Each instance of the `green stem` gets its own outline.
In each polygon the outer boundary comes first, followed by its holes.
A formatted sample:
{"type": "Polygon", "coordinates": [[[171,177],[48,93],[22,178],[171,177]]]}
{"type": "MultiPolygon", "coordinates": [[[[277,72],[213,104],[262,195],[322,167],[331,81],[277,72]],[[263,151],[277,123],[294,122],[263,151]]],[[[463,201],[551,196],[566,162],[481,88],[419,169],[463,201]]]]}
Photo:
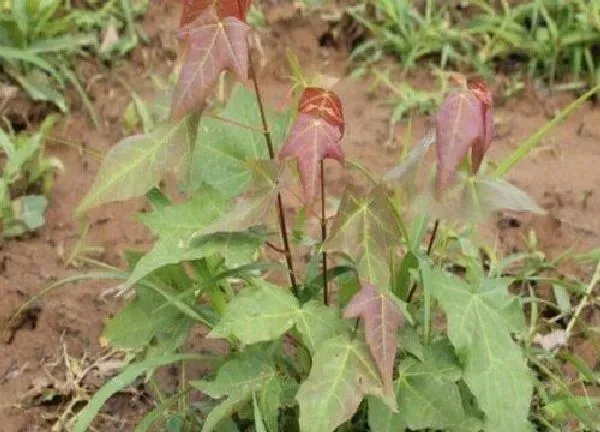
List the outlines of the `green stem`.
{"type": "MultiPolygon", "coordinates": [[[[327,236],[326,204],[325,195],[325,183],[324,162],[322,159],[320,163],[321,187],[321,223],[322,249],[327,236]]],[[[327,253],[323,249],[322,254],[322,260],[323,282],[323,301],[326,306],[329,304],[328,291],[328,280],[327,273],[328,269],[327,260],[327,253]]]]}
{"type": "MultiPolygon", "coordinates": [[[[281,194],[277,192],[277,207],[280,230],[285,253],[286,264],[289,272],[289,276],[293,294],[297,297],[298,295],[298,288],[293,266],[292,256],[287,233],[287,227],[281,194]]],[[[259,87],[252,59],[249,54],[249,71],[250,77],[253,82],[263,127],[263,133],[271,161],[275,159],[274,147],[272,142],[272,138],[270,132],[259,87]]]]}
{"type": "Polygon", "coordinates": [[[494,172],[494,177],[502,177],[515,165],[528,155],[532,150],[540,141],[540,140],[573,112],[581,106],[588,99],[600,90],[600,85],[597,85],[589,91],[570,104],[565,108],[553,119],[546,124],[532,135],[509,156],[498,165],[494,172]]]}
{"type": "Polygon", "coordinates": [[[594,289],[600,280],[600,260],[597,264],[595,271],[590,282],[587,287],[586,292],[584,296],[579,303],[572,317],[567,326],[566,331],[567,341],[571,334],[575,324],[579,317],[582,311],[588,304],[592,295],[594,289]]]}

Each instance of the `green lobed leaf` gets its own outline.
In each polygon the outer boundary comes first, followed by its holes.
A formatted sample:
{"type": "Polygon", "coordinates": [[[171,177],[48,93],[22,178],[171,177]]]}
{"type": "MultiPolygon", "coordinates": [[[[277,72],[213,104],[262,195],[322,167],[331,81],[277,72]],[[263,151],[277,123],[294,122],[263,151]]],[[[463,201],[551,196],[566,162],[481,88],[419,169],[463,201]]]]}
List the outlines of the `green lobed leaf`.
{"type": "MultiPolygon", "coordinates": [[[[249,126],[251,129],[210,117],[204,117],[199,125],[197,142],[193,155],[191,167],[191,181],[192,187],[198,187],[204,183],[208,184],[218,189],[227,197],[233,197],[239,195],[248,187],[251,177],[251,172],[246,162],[250,160],[260,160],[269,158],[268,152],[262,128],[262,123],[255,95],[242,85],[236,85],[225,107],[218,116],[239,124],[249,126]]],[[[273,111],[267,109],[267,117],[275,152],[279,148],[285,137],[291,118],[291,110],[282,113],[273,111]]]]}
{"type": "Polygon", "coordinates": [[[313,355],[320,347],[324,342],[338,335],[347,334],[349,329],[345,322],[341,319],[337,311],[322,304],[321,302],[313,300],[306,303],[298,313],[296,320],[296,325],[302,337],[303,342],[313,355]]]}
{"type": "Polygon", "coordinates": [[[141,350],[145,348],[153,338],[159,334],[168,334],[171,330],[175,330],[185,323],[191,321],[175,307],[171,305],[164,307],[165,301],[164,297],[149,288],[142,287],[137,289],[136,296],[133,300],[129,302],[121,312],[108,321],[103,332],[103,338],[109,342],[111,346],[121,349],[141,350]]]}
{"type": "Polygon", "coordinates": [[[532,381],[521,348],[511,339],[511,333],[525,330],[525,322],[519,299],[510,295],[507,288],[510,281],[503,279],[484,279],[474,286],[462,280],[438,270],[431,269],[426,263],[421,266],[425,284],[444,309],[448,318],[448,335],[460,358],[464,368],[464,380],[477,399],[479,406],[485,414],[484,426],[486,431],[529,431],[529,425],[527,420],[532,394],[532,381]]]}
{"type": "Polygon", "coordinates": [[[251,399],[254,392],[259,391],[268,385],[270,381],[276,378],[276,371],[272,362],[258,346],[244,351],[236,357],[228,361],[219,368],[215,381],[191,381],[191,385],[214,399],[226,398],[210,412],[204,422],[202,432],[212,432],[222,421],[228,418],[251,399]]]}
{"type": "Polygon", "coordinates": [[[311,370],[309,376],[301,385],[296,397],[299,404],[299,423],[301,432],[330,432],[352,417],[365,395],[373,395],[382,396],[383,392],[381,379],[368,351],[366,344],[359,339],[351,340],[345,335],[339,335],[323,343],[314,356],[311,370]]]}
{"type": "Polygon", "coordinates": [[[104,159],[92,187],[77,208],[75,213],[80,214],[103,203],[125,200],[142,195],[158,184],[163,177],[169,161],[171,153],[178,154],[180,146],[187,145],[187,127],[185,119],[176,123],[160,125],[148,134],[138,135],[126,138],[113,147],[104,159]]]}
{"type": "Polygon", "coordinates": [[[425,347],[423,354],[423,362],[408,356],[398,364],[398,378],[395,382],[395,389],[398,402],[398,413],[392,412],[381,400],[374,398],[369,398],[369,422],[374,432],[410,429],[415,430],[427,429],[460,430],[469,430],[470,425],[475,425],[477,431],[477,419],[466,417],[462,404],[459,388],[456,382],[461,378],[461,371],[452,349],[446,341],[437,341],[425,347]]]}
{"type": "Polygon", "coordinates": [[[235,232],[206,234],[190,243],[190,237],[199,230],[203,230],[217,220],[229,214],[229,206],[220,193],[209,187],[204,187],[195,193],[191,199],[181,204],[156,208],[154,212],[140,215],[139,219],[153,231],[159,238],[152,250],[139,260],[127,281],[123,284],[123,288],[128,288],[155,270],[168,264],[197,260],[210,255],[219,255],[224,258],[227,267],[236,267],[253,261],[257,250],[261,243],[261,238],[242,232],[235,232]]]}
{"type": "Polygon", "coordinates": [[[356,257],[359,275],[371,283],[378,286],[387,286],[390,278],[389,265],[389,259],[393,247],[399,243],[401,236],[397,221],[397,216],[382,187],[375,188],[368,194],[361,193],[357,188],[349,186],[344,193],[340,206],[329,235],[323,246],[325,251],[341,251],[356,257]]]}
{"type": "Polygon", "coordinates": [[[256,280],[253,286],[248,286],[235,296],[226,307],[224,315],[208,336],[214,338],[235,336],[244,344],[252,344],[257,342],[274,340],[283,334],[293,326],[299,314],[299,305],[297,299],[289,292],[283,288],[263,280],[256,280]]]}
{"type": "Polygon", "coordinates": [[[275,201],[278,191],[278,187],[279,169],[273,161],[269,160],[263,160],[259,161],[249,161],[247,165],[252,176],[252,181],[248,192],[245,197],[239,199],[231,210],[227,214],[206,227],[197,231],[191,235],[191,242],[206,233],[221,232],[241,231],[251,227],[269,225],[274,214],[275,210],[275,201]]]}

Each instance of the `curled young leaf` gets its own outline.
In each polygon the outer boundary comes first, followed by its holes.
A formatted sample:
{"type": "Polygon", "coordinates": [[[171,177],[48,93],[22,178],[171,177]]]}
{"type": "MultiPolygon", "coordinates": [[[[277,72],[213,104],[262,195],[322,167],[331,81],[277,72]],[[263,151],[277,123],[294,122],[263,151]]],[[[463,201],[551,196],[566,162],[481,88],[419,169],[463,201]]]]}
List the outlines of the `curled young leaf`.
{"type": "Polygon", "coordinates": [[[246,23],[235,17],[229,16],[222,18],[214,7],[209,7],[200,14],[197,19],[181,29],[178,36],[184,45],[183,54],[183,66],[173,96],[171,118],[181,118],[201,105],[222,71],[227,70],[234,72],[242,80],[248,79],[249,51],[247,37],[250,27],[246,23]]]}
{"type": "Polygon", "coordinates": [[[481,104],[482,132],[482,137],[474,142],[471,150],[472,172],[477,173],[485,154],[489,150],[494,134],[493,105],[493,97],[491,92],[486,86],[483,80],[478,79],[467,80],[467,86],[472,93],[478,98],[481,104]]]}
{"type": "Polygon", "coordinates": [[[461,161],[473,144],[484,136],[481,118],[481,103],[474,93],[463,91],[450,93],[445,99],[436,117],[436,143],[438,170],[437,187],[439,192],[443,191],[450,184],[461,161]]]}
{"type": "Polygon", "coordinates": [[[279,154],[281,160],[290,157],[296,158],[303,188],[305,204],[309,205],[313,202],[320,177],[319,163],[324,159],[334,159],[343,164],[344,156],[340,143],[342,135],[340,128],[330,123],[325,119],[305,113],[300,113],[286,141],[279,154]]]}
{"type": "Polygon", "coordinates": [[[489,149],[494,135],[493,106],[492,94],[481,79],[464,79],[460,82],[464,86],[464,90],[458,90],[451,93],[446,97],[436,117],[436,144],[438,164],[438,174],[437,185],[438,193],[446,189],[450,184],[461,161],[471,148],[471,165],[473,173],[477,173],[482,162],[485,154],[489,149]]]}
{"type": "Polygon", "coordinates": [[[337,94],[332,91],[314,87],[307,87],[304,91],[299,103],[298,113],[308,114],[314,117],[323,119],[328,123],[339,128],[342,135],[344,134],[345,124],[341,100],[337,94]]]}

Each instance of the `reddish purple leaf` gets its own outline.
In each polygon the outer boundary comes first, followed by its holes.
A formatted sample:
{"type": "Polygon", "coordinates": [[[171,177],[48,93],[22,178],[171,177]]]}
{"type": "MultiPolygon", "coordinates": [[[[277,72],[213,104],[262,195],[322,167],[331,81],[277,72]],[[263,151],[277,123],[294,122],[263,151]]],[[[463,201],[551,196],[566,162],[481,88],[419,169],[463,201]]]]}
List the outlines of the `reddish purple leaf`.
{"type": "Polygon", "coordinates": [[[213,6],[220,18],[233,17],[245,22],[250,5],[251,0],[182,0],[183,8],[180,23],[180,28],[183,28],[195,21],[204,11],[213,6]]]}
{"type": "Polygon", "coordinates": [[[298,112],[313,115],[311,116],[322,118],[330,124],[340,128],[342,135],[344,134],[345,124],[341,100],[337,94],[332,91],[314,87],[307,87],[304,92],[299,103],[298,112]]]}
{"type": "Polygon", "coordinates": [[[359,292],[355,294],[344,311],[344,318],[362,318],[365,330],[365,337],[372,356],[380,372],[386,392],[392,389],[394,361],[397,349],[397,331],[404,323],[404,316],[397,302],[391,298],[389,293],[380,291],[371,284],[363,284],[359,292]]]}
{"type": "Polygon", "coordinates": [[[183,66],[174,92],[172,106],[172,119],[180,119],[201,104],[223,70],[229,70],[237,74],[241,80],[246,80],[248,75],[249,49],[247,38],[250,27],[245,23],[234,17],[220,18],[214,8],[210,7],[203,12],[196,20],[180,30],[179,37],[184,46],[183,53],[183,66]]]}
{"type": "Polygon", "coordinates": [[[495,133],[494,129],[493,110],[493,97],[491,92],[486,86],[484,81],[480,79],[467,80],[467,85],[470,91],[475,94],[481,103],[481,114],[483,121],[483,137],[475,141],[472,147],[471,157],[473,173],[477,173],[485,154],[489,149],[495,133]]]}
{"type": "Polygon", "coordinates": [[[449,94],[444,101],[436,117],[436,144],[438,167],[437,187],[439,192],[443,191],[451,182],[461,161],[476,141],[484,139],[482,111],[482,103],[472,91],[457,91],[449,94]]]}
{"type": "Polygon", "coordinates": [[[324,159],[334,159],[343,164],[344,157],[340,142],[342,133],[339,127],[332,125],[325,120],[305,113],[300,113],[290,132],[290,133],[279,154],[281,160],[292,156],[297,159],[304,195],[305,204],[310,205],[316,196],[317,185],[320,179],[320,162],[324,159]]]}

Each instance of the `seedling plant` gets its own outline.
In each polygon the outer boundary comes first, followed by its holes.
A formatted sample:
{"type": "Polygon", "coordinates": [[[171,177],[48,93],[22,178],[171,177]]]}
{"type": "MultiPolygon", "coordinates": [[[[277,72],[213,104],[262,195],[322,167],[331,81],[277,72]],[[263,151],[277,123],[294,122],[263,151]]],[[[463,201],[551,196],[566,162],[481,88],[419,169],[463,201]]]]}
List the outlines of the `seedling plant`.
{"type": "Polygon", "coordinates": [[[5,133],[0,128],[0,165],[1,169],[0,184],[0,244],[3,238],[16,237],[35,230],[44,224],[44,214],[47,204],[47,196],[51,190],[55,172],[64,170],[60,160],[45,155],[45,139],[57,119],[55,116],[49,116],[42,124],[39,131],[33,135],[5,133]]]}
{"type": "MultiPolygon", "coordinates": [[[[106,400],[143,374],[154,385],[157,404],[140,422],[135,431],[144,431],[161,422],[168,430],[235,430],[319,432],[427,430],[530,431],[536,424],[558,430],[567,420],[556,404],[572,396],[569,389],[547,378],[542,351],[534,349],[521,298],[505,261],[488,248],[479,248],[472,234],[474,223],[498,209],[542,212],[531,198],[501,178],[549,130],[589,95],[576,102],[492,171],[483,159],[493,140],[493,97],[482,80],[455,75],[454,84],[434,116],[434,127],[397,167],[384,175],[370,172],[345,156],[342,142],[346,126],[342,101],[333,90],[309,85],[296,73],[288,107],[282,110],[269,109],[262,97],[249,46],[250,27],[246,22],[251,0],[185,0],[178,34],[181,46],[180,70],[170,108],[150,131],[121,140],[105,157],[96,181],[77,209],[79,216],[104,203],[146,196],[153,209],[137,216],[158,238],[148,253],[127,252],[130,272],[113,272],[112,277],[123,279],[119,292],[136,296],[107,323],[102,339],[114,348],[133,352],[131,365],[98,391],[74,420],[73,431],[85,432],[106,400]],[[363,174],[361,185],[347,185],[339,201],[327,194],[327,159],[363,174]],[[179,392],[164,395],[152,374],[158,366],[178,364],[179,392]],[[211,102],[211,91],[224,73],[239,80],[224,105],[211,102]],[[415,186],[416,171],[429,148],[435,147],[436,162],[422,188],[415,186]],[[192,350],[188,343],[193,329],[204,329],[203,350],[192,350]],[[176,178],[180,191],[167,196],[162,181],[176,178]],[[298,258],[307,252],[306,264],[298,258]]],[[[579,404],[577,421],[584,423],[592,416],[589,407],[579,404]]]]}
{"type": "Polygon", "coordinates": [[[75,56],[84,54],[84,50],[94,49],[100,57],[107,58],[124,55],[136,46],[139,39],[138,30],[135,26],[134,17],[145,10],[147,3],[143,0],[113,0],[101,2],[91,1],[85,2],[85,7],[74,7],[68,2],[61,0],[40,1],[15,0],[0,3],[0,66],[3,72],[22,87],[33,100],[48,101],[65,113],[68,109],[64,94],[67,85],[73,85],[98,127],[99,121],[86,92],[74,69],[73,62],[75,56]],[[115,40],[110,41],[106,36],[107,31],[114,33],[115,40]]]}

